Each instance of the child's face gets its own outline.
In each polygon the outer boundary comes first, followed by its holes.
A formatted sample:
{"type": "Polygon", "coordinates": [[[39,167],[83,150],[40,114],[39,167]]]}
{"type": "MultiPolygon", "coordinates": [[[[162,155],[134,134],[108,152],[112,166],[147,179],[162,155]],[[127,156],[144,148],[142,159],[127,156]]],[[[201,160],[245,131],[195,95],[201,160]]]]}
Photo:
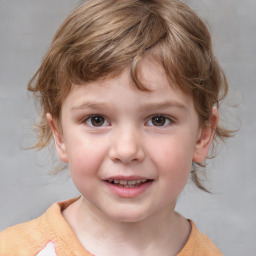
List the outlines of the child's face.
{"type": "MultiPolygon", "coordinates": [[[[68,162],[72,178],[76,186],[86,200],[84,201],[94,213],[102,214],[118,221],[137,222],[157,213],[174,210],[176,199],[186,183],[191,169],[192,161],[201,161],[206,157],[212,134],[199,127],[199,119],[194,107],[192,97],[176,87],[171,87],[168,82],[163,69],[159,66],[148,63],[142,65],[141,80],[152,92],[140,92],[132,83],[130,76],[129,69],[124,70],[118,77],[89,83],[85,86],[74,86],[68,96],[63,103],[61,116],[62,134],[53,128],[54,132],[57,151],[63,161],[68,162]]],[[[51,119],[47,117],[51,124],[51,119]]]]}

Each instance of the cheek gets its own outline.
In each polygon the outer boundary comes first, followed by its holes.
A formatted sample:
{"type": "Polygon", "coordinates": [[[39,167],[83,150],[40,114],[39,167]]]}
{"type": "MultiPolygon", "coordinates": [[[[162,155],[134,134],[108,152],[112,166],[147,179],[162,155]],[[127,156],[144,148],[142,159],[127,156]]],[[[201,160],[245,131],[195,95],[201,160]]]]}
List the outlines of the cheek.
{"type": "Polygon", "coordinates": [[[192,163],[191,159],[190,158],[186,161],[183,156],[176,151],[176,153],[170,152],[171,154],[167,157],[161,161],[163,165],[159,167],[163,170],[162,171],[159,177],[159,181],[162,185],[163,189],[163,197],[167,197],[165,196],[168,195],[167,198],[168,200],[171,196],[171,199],[175,198],[179,197],[178,196],[184,188],[188,181],[191,169],[192,163]]]}
{"type": "Polygon", "coordinates": [[[80,139],[74,139],[68,144],[67,149],[69,167],[72,178],[80,179],[86,177],[97,174],[99,168],[104,158],[105,154],[105,149],[103,146],[102,141],[97,143],[97,140],[92,141],[88,138],[84,140],[80,139]]]}
{"type": "Polygon", "coordinates": [[[160,168],[162,169],[162,173],[163,177],[168,179],[168,181],[172,183],[173,186],[177,187],[181,186],[182,188],[186,183],[188,178],[191,170],[192,162],[191,158],[187,158],[187,159],[182,155],[184,154],[180,154],[176,151],[174,155],[173,151],[169,156],[162,160],[160,164],[160,168]]]}
{"type": "Polygon", "coordinates": [[[102,156],[98,151],[96,152],[95,148],[89,145],[84,146],[78,146],[74,149],[70,155],[69,162],[69,168],[70,174],[74,184],[81,194],[88,198],[92,197],[95,192],[96,194],[95,188],[97,188],[97,182],[99,177],[99,172],[102,160],[102,156]]]}
{"type": "Polygon", "coordinates": [[[170,138],[169,140],[163,140],[158,146],[154,146],[151,153],[154,163],[157,167],[162,176],[172,182],[175,186],[180,184],[185,184],[188,178],[191,168],[192,164],[193,152],[193,146],[194,144],[191,139],[187,135],[187,138],[181,137],[180,138],[176,137],[175,139],[170,138]]]}

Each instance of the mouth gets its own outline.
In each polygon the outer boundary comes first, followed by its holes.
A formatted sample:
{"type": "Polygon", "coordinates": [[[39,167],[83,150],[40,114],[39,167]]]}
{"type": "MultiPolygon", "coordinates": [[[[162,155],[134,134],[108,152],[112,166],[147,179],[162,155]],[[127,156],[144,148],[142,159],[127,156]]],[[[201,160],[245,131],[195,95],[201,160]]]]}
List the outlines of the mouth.
{"type": "Polygon", "coordinates": [[[139,180],[118,180],[114,179],[114,180],[111,179],[106,181],[116,186],[121,187],[128,188],[132,188],[137,187],[145,183],[151,181],[147,179],[139,180]]]}
{"type": "Polygon", "coordinates": [[[151,181],[153,180],[149,179],[137,179],[131,180],[115,179],[110,179],[106,180],[107,182],[119,187],[123,187],[130,188],[139,187],[139,186],[151,181]]]}
{"type": "Polygon", "coordinates": [[[151,188],[154,181],[153,179],[147,179],[146,177],[134,176],[128,176],[130,177],[124,176],[112,176],[104,180],[105,183],[112,193],[113,193],[117,196],[123,198],[134,198],[138,197],[143,194],[151,188]]]}

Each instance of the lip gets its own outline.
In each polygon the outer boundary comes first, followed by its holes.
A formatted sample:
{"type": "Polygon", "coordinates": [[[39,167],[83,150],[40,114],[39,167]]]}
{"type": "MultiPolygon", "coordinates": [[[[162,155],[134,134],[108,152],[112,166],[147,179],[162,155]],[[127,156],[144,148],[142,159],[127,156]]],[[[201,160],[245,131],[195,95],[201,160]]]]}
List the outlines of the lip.
{"type": "MultiPolygon", "coordinates": [[[[125,176],[119,175],[117,176],[111,176],[103,180],[106,180],[104,181],[111,180],[123,180],[127,181],[134,180],[149,180],[149,178],[141,176],[125,176]]],[[[151,178],[150,180],[152,180],[151,178]]]]}
{"type": "Polygon", "coordinates": [[[111,191],[111,192],[120,197],[125,198],[134,198],[139,196],[145,192],[152,186],[153,180],[145,177],[139,176],[112,176],[104,180],[105,184],[106,184],[111,191]],[[121,180],[125,181],[142,180],[147,180],[146,182],[138,184],[137,186],[132,187],[128,187],[118,186],[117,184],[113,184],[108,181],[110,180],[121,180]]]}

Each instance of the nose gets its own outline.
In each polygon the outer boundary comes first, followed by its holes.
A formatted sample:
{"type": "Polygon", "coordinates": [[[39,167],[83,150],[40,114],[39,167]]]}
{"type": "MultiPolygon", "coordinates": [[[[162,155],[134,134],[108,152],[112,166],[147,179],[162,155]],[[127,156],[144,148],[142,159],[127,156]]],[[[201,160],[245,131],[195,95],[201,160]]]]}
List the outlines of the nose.
{"type": "Polygon", "coordinates": [[[111,149],[110,147],[109,155],[112,161],[116,162],[120,162],[124,164],[128,164],[134,162],[142,162],[145,157],[145,153],[143,147],[142,137],[138,129],[126,126],[126,127],[121,128],[114,132],[111,142],[111,149]]]}

